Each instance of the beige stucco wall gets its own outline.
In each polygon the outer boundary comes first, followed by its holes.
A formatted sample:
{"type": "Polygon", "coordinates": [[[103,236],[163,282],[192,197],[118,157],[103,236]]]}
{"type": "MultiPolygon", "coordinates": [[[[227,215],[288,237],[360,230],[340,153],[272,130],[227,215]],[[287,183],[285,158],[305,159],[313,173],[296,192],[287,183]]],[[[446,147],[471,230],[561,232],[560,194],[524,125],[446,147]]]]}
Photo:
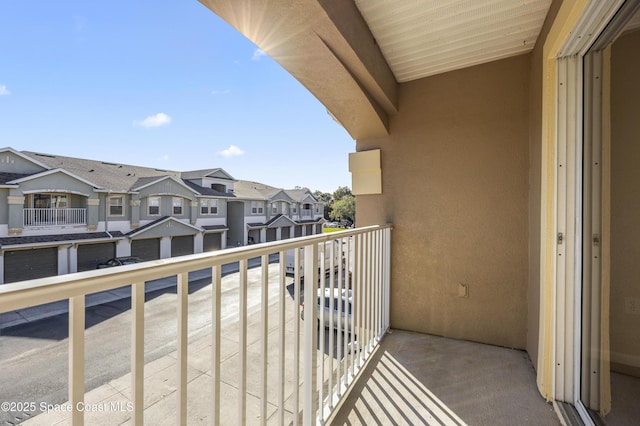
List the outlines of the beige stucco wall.
{"type": "Polygon", "coordinates": [[[640,153],[640,73],[640,29],[619,38],[612,47],[611,64],[612,79],[611,86],[611,220],[611,263],[610,336],[612,369],[640,375],[640,313],[634,314],[627,311],[625,303],[628,298],[632,298],[640,305],[640,243],[640,153]]]}
{"type": "Polygon", "coordinates": [[[388,222],[393,222],[391,323],[393,327],[524,349],[526,344],[528,267],[529,95],[530,55],[524,55],[403,84],[399,88],[399,113],[390,119],[390,137],[358,140],[357,150],[381,148],[383,194],[357,196],[357,226],[388,222]],[[459,297],[459,284],[468,284],[468,297],[459,297]]]}

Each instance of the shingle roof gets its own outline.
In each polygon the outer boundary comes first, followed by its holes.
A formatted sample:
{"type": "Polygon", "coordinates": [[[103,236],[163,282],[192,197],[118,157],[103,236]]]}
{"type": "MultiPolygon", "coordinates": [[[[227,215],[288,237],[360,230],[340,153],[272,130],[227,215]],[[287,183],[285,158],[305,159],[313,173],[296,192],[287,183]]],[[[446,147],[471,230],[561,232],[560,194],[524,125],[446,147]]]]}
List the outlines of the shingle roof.
{"type": "Polygon", "coordinates": [[[80,233],[47,235],[28,236],[16,237],[6,237],[0,238],[0,246],[46,243],[50,242],[71,241],[81,240],[102,239],[120,238],[124,235],[119,231],[114,231],[109,233],[103,232],[80,233]]]}
{"type": "Polygon", "coordinates": [[[8,182],[26,177],[30,176],[32,174],[24,174],[12,173],[0,172],[0,184],[5,184],[8,182]]]}
{"type": "Polygon", "coordinates": [[[200,186],[188,180],[184,179],[182,181],[189,187],[200,193],[201,195],[219,197],[235,197],[234,193],[226,193],[214,190],[215,189],[200,186]]]}
{"type": "Polygon", "coordinates": [[[308,188],[292,189],[284,189],[278,188],[261,183],[252,181],[238,180],[234,186],[235,195],[241,198],[268,200],[282,190],[292,199],[297,202],[301,202],[309,196],[315,200],[315,198],[312,193],[308,188]]]}
{"type": "Polygon", "coordinates": [[[64,169],[72,173],[77,176],[101,186],[103,188],[115,191],[129,191],[142,178],[155,178],[163,176],[173,176],[180,179],[181,172],[129,165],[55,155],[44,154],[26,151],[22,151],[22,153],[50,167],[64,169]]]}

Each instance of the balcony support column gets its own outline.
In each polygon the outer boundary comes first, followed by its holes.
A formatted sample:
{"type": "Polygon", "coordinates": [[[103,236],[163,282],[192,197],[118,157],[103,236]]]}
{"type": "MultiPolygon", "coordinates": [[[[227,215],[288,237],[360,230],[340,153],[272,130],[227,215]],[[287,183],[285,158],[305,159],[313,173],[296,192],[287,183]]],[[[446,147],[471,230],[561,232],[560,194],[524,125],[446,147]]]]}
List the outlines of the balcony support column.
{"type": "Polygon", "coordinates": [[[23,212],[24,208],[24,204],[25,196],[8,196],[7,199],[9,209],[8,214],[8,226],[11,234],[20,234],[24,226],[23,212]]]}
{"type": "MultiPolygon", "coordinates": [[[[87,198],[87,204],[86,223],[89,230],[96,230],[98,225],[99,218],[100,200],[99,198],[87,198]]],[[[107,213],[105,208],[105,214],[107,213]]],[[[106,204],[106,197],[105,202],[106,204]]]]}

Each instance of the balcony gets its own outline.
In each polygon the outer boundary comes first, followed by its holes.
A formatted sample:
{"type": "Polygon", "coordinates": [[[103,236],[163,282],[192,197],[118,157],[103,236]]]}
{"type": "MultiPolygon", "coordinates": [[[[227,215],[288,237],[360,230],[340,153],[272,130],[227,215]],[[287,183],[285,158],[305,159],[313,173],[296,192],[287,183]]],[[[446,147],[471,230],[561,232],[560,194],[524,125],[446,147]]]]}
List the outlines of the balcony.
{"type": "Polygon", "coordinates": [[[85,208],[23,208],[23,227],[46,226],[80,225],[86,225],[87,209],[85,208]]]}
{"type": "Polygon", "coordinates": [[[537,393],[534,372],[525,352],[389,329],[391,226],[376,226],[144,263],[105,270],[98,270],[0,286],[0,313],[62,300],[69,302],[68,400],[30,418],[24,425],[85,424],[300,424],[346,423],[355,424],[425,423],[462,424],[506,424],[516,417],[521,424],[559,424],[553,410],[537,393]],[[93,327],[85,328],[85,306],[96,293],[122,291],[130,293],[132,308],[121,313],[131,320],[124,337],[109,336],[127,342],[131,338],[129,366],[122,366],[130,372],[90,388],[86,384],[95,380],[85,375],[93,346],[103,341],[104,336],[93,337],[93,327]],[[145,298],[145,282],[176,276],[174,337],[160,343],[176,348],[165,355],[146,363],[154,308],[145,298]],[[327,314],[337,309],[330,297],[327,311],[303,300],[316,300],[317,293],[352,291],[352,318],[327,314]],[[194,289],[188,274],[207,272],[207,284],[194,289]],[[195,307],[196,299],[204,300],[210,315],[203,322],[195,307]],[[285,276],[286,258],[293,258],[295,277],[285,276]],[[237,263],[237,273],[224,275],[224,266],[237,263]],[[204,333],[194,333],[194,329],[204,329],[204,333]]]}

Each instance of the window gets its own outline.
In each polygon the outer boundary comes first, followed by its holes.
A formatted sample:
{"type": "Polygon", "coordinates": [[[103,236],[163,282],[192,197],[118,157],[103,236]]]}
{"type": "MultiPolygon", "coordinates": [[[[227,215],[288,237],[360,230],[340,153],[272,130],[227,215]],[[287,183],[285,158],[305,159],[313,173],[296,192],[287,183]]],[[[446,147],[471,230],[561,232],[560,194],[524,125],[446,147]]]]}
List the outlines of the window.
{"type": "Polygon", "coordinates": [[[200,201],[201,213],[203,215],[213,215],[218,213],[218,211],[217,200],[211,200],[204,199],[200,201]]]}
{"type": "Polygon", "coordinates": [[[254,201],[251,204],[251,213],[254,214],[263,214],[264,212],[264,205],[262,202],[258,202],[254,201]]]}
{"type": "Polygon", "coordinates": [[[148,206],[148,214],[151,216],[155,216],[160,215],[160,197],[149,197],[148,206]]]}
{"type": "Polygon", "coordinates": [[[45,208],[49,209],[54,208],[68,208],[67,194],[33,194],[33,208],[45,208]]]}
{"type": "Polygon", "coordinates": [[[214,183],[215,184],[211,184],[211,189],[224,193],[228,191],[227,190],[226,186],[222,184],[218,184],[214,183]]]}
{"type": "Polygon", "coordinates": [[[123,196],[114,196],[109,198],[108,204],[109,206],[109,216],[123,216],[124,212],[124,208],[123,207],[124,203],[123,196]]]}
{"type": "Polygon", "coordinates": [[[297,205],[293,204],[295,205],[292,205],[292,212],[293,214],[297,214],[297,205]]]}
{"type": "Polygon", "coordinates": [[[273,204],[272,207],[272,214],[277,214],[278,210],[277,208],[277,204],[273,204]]]}
{"type": "Polygon", "coordinates": [[[183,213],[183,202],[184,200],[180,197],[174,197],[173,200],[173,214],[176,215],[182,215],[183,213]]]}

